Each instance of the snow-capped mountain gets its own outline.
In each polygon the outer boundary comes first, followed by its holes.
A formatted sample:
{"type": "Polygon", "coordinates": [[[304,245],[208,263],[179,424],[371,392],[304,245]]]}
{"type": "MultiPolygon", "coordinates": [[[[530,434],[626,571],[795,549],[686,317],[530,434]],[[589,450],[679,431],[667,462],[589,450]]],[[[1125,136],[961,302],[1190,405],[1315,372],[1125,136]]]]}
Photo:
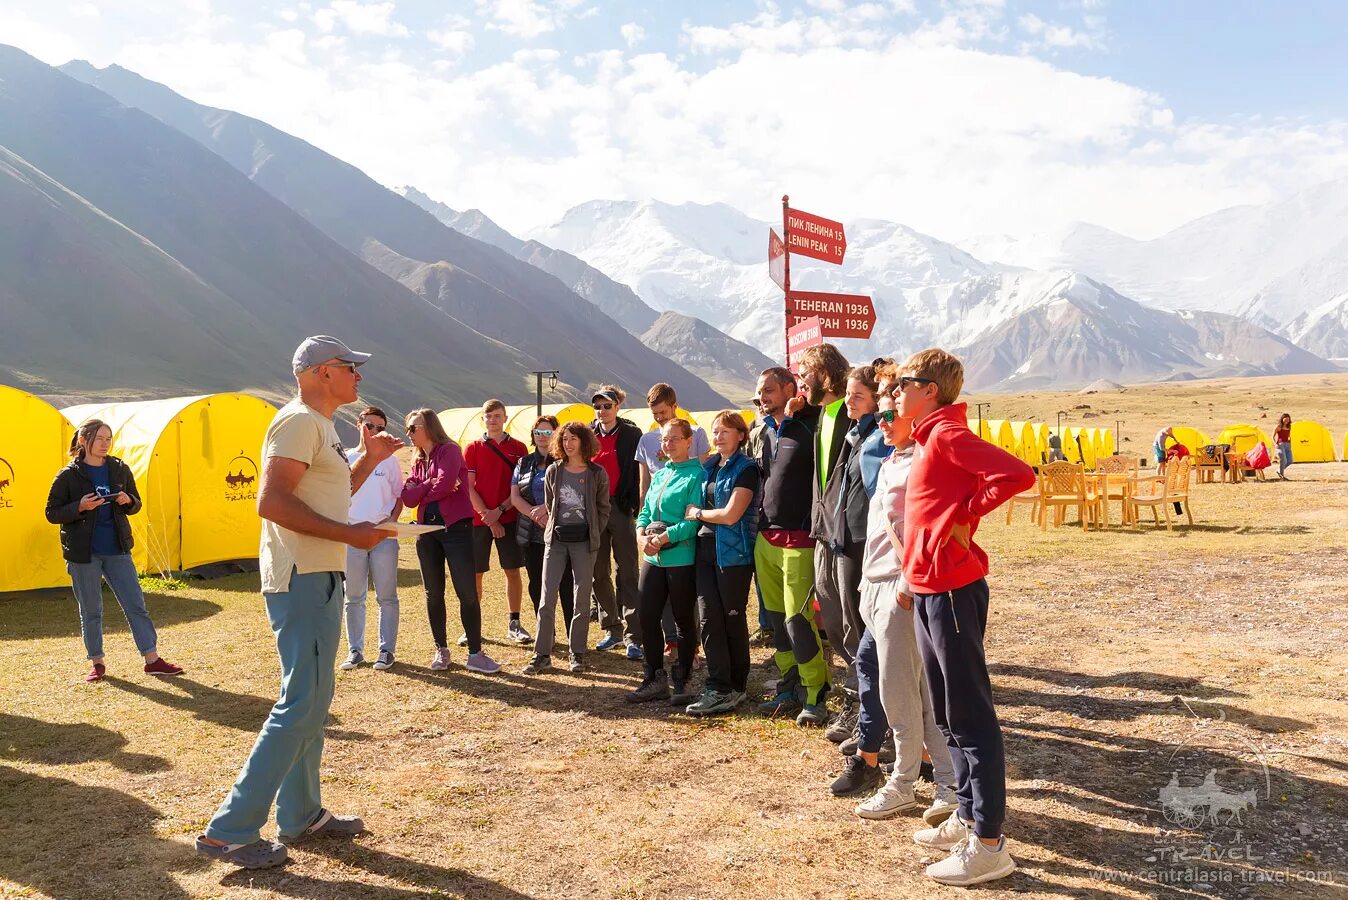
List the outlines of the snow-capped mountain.
{"type": "MultiPolygon", "coordinates": [[[[752,218],[726,205],[670,204],[654,201],[595,201],[573,208],[557,223],[530,233],[541,242],[575,254],[618,281],[628,284],[653,308],[693,314],[778,359],[784,351],[782,293],[766,276],[766,248],[769,223],[752,218]]],[[[846,341],[848,351],[859,358],[869,352],[926,346],[952,322],[972,328],[981,320],[981,312],[969,306],[964,282],[1009,270],[1004,266],[988,266],[960,249],[898,224],[874,220],[847,223],[848,252],[842,267],[792,257],[792,286],[797,289],[871,295],[876,305],[877,325],[869,342],[846,341]]]]}
{"type": "MultiPolygon", "coordinates": [[[[1302,342],[1309,322],[1323,314],[1326,302],[1348,290],[1348,180],[1328,183],[1266,205],[1233,207],[1200,218],[1153,240],[1139,241],[1093,225],[1078,222],[1059,231],[1018,240],[1000,235],[962,240],[959,246],[983,258],[1034,268],[1066,267],[1107,283],[1143,303],[1160,308],[1209,310],[1241,315],[1302,342]]],[[[1301,344],[1309,349],[1338,356],[1348,355],[1348,341],[1317,336],[1316,345],[1301,344]]]]}
{"type": "MultiPolygon", "coordinates": [[[[1062,268],[1041,271],[982,261],[967,251],[892,222],[863,220],[846,224],[848,247],[844,265],[832,266],[792,256],[793,288],[871,295],[878,319],[870,341],[838,341],[845,353],[855,359],[904,354],[933,344],[957,349],[970,361],[969,386],[1008,388],[1081,385],[1101,377],[1133,381],[1161,379],[1181,374],[1199,376],[1335,370],[1330,363],[1247,320],[1209,311],[1177,313],[1145,306],[1102,282],[1062,268]]],[[[571,209],[560,221],[531,233],[536,239],[569,252],[634,289],[650,307],[693,314],[780,359],[783,333],[782,294],[766,274],[766,236],[770,225],[723,205],[674,205],[653,201],[594,201],[571,209]]],[[[1077,226],[1058,236],[1055,246],[1102,247],[1111,242],[1126,254],[1136,242],[1091,226],[1077,226]]]]}

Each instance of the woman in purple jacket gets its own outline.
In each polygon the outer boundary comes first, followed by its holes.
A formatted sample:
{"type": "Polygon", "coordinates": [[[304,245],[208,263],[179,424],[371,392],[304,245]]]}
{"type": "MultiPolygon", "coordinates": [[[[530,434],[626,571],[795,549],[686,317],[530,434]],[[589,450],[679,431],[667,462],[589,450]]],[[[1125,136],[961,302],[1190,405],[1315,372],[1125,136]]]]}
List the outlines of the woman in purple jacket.
{"type": "Polygon", "coordinates": [[[470,653],[465,666],[471,671],[494,675],[501,667],[482,650],[480,602],[477,592],[472,540],[473,510],[469,497],[462,451],[458,444],[447,436],[435,412],[425,407],[409,414],[404,425],[417,454],[410,475],[406,478],[401,497],[404,506],[417,508],[416,523],[445,526],[440,530],[418,536],[416,548],[426,595],[428,615],[436,651],[429,668],[438,672],[448,669],[450,660],[446,631],[446,565],[459,601],[460,614],[470,653]]]}

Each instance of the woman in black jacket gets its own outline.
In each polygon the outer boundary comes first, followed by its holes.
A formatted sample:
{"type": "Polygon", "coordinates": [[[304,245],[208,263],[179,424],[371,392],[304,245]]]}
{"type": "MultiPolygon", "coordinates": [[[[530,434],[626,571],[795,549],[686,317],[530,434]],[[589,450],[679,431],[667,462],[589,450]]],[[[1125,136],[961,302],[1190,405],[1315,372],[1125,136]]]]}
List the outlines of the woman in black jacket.
{"type": "Polygon", "coordinates": [[[128,516],[140,511],[141,502],[130,468],[118,458],[108,455],[113,435],[109,425],[92,419],[79,427],[71,445],[72,462],[58,472],[50,491],[46,507],[46,520],[59,525],[62,549],[79,609],[82,635],[92,668],[85,681],[100,682],[106,675],[102,641],[102,581],[106,579],[124,612],[137,647],[145,658],[144,672],[161,676],[182,675],[183,669],[158,656],[156,630],[149,616],[130,552],[133,542],[128,516]]]}

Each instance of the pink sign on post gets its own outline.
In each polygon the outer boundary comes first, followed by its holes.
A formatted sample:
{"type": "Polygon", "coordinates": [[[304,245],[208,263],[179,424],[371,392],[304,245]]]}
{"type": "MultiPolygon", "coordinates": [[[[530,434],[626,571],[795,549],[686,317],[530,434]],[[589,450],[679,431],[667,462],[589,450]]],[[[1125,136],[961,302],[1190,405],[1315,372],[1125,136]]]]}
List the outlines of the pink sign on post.
{"type": "Polygon", "coordinates": [[[801,355],[808,348],[822,344],[824,340],[822,324],[819,317],[815,316],[800,321],[788,329],[788,354],[787,365],[794,374],[798,374],[798,362],[801,355]]]}

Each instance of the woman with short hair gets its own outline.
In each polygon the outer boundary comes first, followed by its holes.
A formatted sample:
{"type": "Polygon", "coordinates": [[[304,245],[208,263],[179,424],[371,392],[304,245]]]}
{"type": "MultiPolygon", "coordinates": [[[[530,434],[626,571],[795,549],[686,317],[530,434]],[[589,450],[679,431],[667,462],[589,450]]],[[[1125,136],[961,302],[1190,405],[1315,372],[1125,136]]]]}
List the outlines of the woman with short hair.
{"type": "MultiPolygon", "coordinates": [[[[598,439],[588,425],[569,421],[554,437],[551,452],[555,460],[544,474],[543,591],[539,606],[535,655],[521,672],[527,675],[537,674],[551,667],[551,655],[555,644],[554,613],[564,576],[568,571],[573,578],[577,597],[585,598],[590,595],[596,555],[611,513],[608,473],[593,459],[601,452],[598,439]]],[[[568,619],[569,668],[573,673],[582,671],[589,623],[587,609],[572,609],[568,619]]]]}
{"type": "Polygon", "coordinates": [[[695,582],[703,649],[707,665],[707,678],[701,697],[686,707],[687,714],[701,716],[730,712],[746,699],[750,662],[749,639],[746,610],[750,582],[754,573],[754,554],[761,475],[756,464],[742,452],[750,431],[740,413],[723,409],[712,422],[712,442],[715,452],[704,465],[704,491],[701,504],[687,510],[686,517],[699,523],[695,556],[695,582]]]}
{"type": "Polygon", "coordinates": [[[415,461],[403,487],[401,498],[404,506],[417,508],[416,523],[444,526],[440,529],[417,536],[416,549],[426,595],[429,622],[436,650],[429,667],[435,671],[447,670],[451,661],[446,632],[446,566],[459,602],[460,614],[470,653],[464,667],[481,674],[495,674],[501,667],[482,650],[481,608],[477,591],[473,542],[473,509],[469,498],[462,448],[446,434],[435,411],[425,407],[411,412],[404,425],[415,451],[415,461]]]}
{"type": "Polygon", "coordinates": [[[159,676],[178,676],[185,670],[158,656],[156,630],[148,613],[131,552],[134,542],[128,517],[140,511],[142,505],[132,472],[122,460],[109,454],[112,441],[112,428],[96,418],[85,422],[77,429],[70,446],[71,462],[59,471],[51,486],[45,512],[48,521],[60,526],[60,541],[80,614],[81,632],[91,669],[84,678],[91,684],[106,678],[102,620],[102,582],[106,579],[125,615],[135,643],[144,658],[144,673],[159,676]]]}

